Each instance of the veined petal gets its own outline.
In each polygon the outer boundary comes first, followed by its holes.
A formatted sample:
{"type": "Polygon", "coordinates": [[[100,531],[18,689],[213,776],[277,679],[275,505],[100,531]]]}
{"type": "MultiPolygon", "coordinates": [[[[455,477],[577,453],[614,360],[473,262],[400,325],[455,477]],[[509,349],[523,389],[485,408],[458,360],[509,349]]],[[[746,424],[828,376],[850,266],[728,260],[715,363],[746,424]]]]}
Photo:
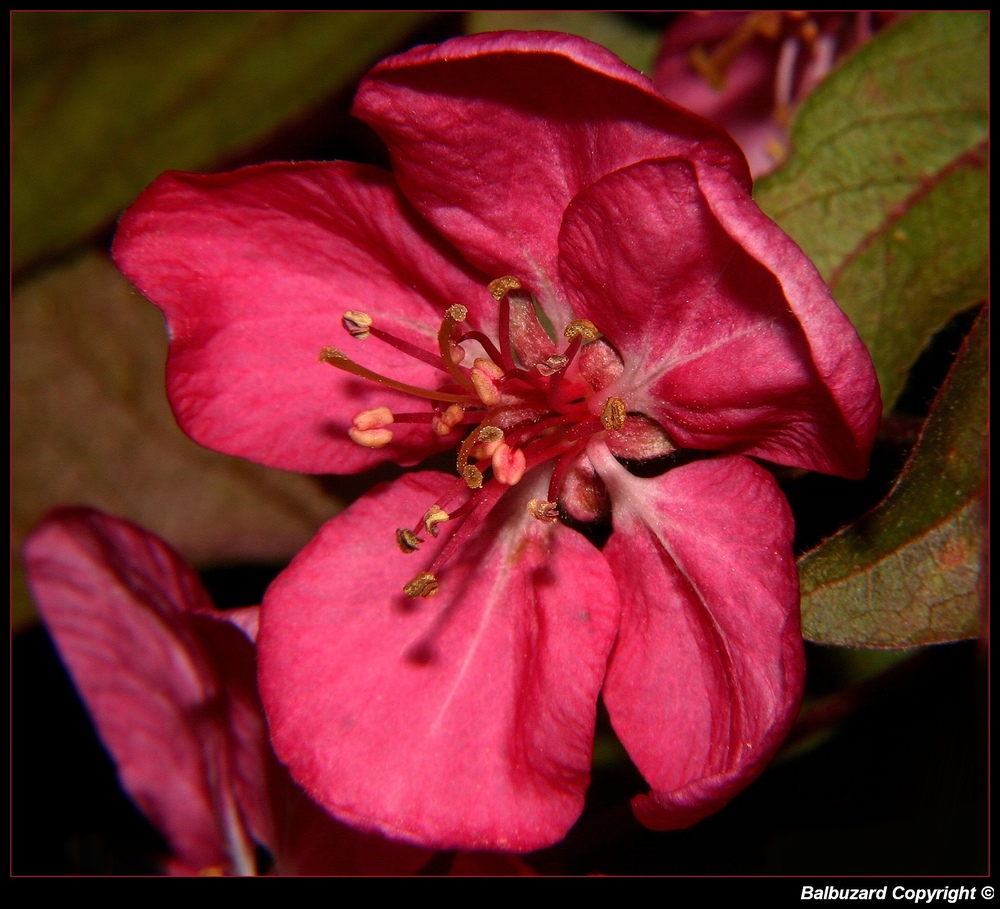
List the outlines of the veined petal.
{"type": "Polygon", "coordinates": [[[773,478],[764,469],[743,457],[723,457],[691,463],[653,479],[639,479],[627,473],[599,442],[587,450],[612,494],[614,531],[604,551],[620,584],[623,608],[620,633],[609,664],[603,695],[616,732],[653,791],[632,803],[639,820],[656,830],[686,827],[719,808],[759,774],[780,743],[797,713],[805,675],[798,606],[798,579],[791,549],[794,522],[773,478]]]}
{"type": "Polygon", "coordinates": [[[742,192],[739,182],[717,168],[699,170],[699,178],[706,198],[720,224],[736,242],[774,275],[790,308],[800,323],[807,339],[812,360],[851,437],[831,447],[831,455],[839,469],[834,471],[850,478],[862,478],[867,471],[869,456],[881,418],[882,406],[879,384],[870,355],[845,314],[836,305],[815,266],[796,243],[783,232],[742,192]]]}
{"type": "Polygon", "coordinates": [[[643,413],[660,422],[679,447],[747,453],[783,464],[850,476],[863,474],[873,437],[872,396],[877,390],[870,358],[819,276],[791,240],[761,214],[745,191],[738,202],[735,180],[727,203],[744,210],[744,224],[754,223],[757,233],[734,236],[717,219],[709,193],[731,187],[712,169],[675,159],[643,162],[610,174],[577,196],[568,208],[561,237],[563,275],[576,312],[594,321],[621,353],[626,369],[608,392],[622,397],[630,411],[643,413]],[[714,175],[703,182],[703,171],[714,175]]]}
{"type": "Polygon", "coordinates": [[[557,283],[558,232],[566,206],[579,191],[610,172],[640,160],[678,155],[709,161],[738,173],[749,193],[749,175],[743,155],[722,130],[658,97],[650,81],[601,47],[574,36],[552,33],[504,32],[456,38],[432,47],[421,47],[384,61],[360,84],[353,113],[373,126],[389,146],[397,179],[406,197],[479,268],[496,275],[513,273],[537,296],[553,321],[564,323],[573,317],[557,283]]]}
{"type": "MultiPolygon", "coordinates": [[[[209,650],[204,646],[189,610],[208,613],[213,607],[193,570],[155,536],[122,520],[83,508],[54,511],[25,543],[25,561],[35,602],[118,770],[120,783],[169,843],[181,865],[193,871],[212,867],[237,874],[254,872],[254,851],[245,824],[264,839],[268,826],[265,812],[267,733],[261,712],[249,710],[237,688],[224,684],[209,650]]],[[[250,660],[229,663],[230,675],[246,669],[243,691],[254,689],[252,646],[240,630],[218,621],[214,643],[250,660]]]]}
{"type": "Polygon", "coordinates": [[[374,370],[412,384],[439,386],[442,373],[374,339],[359,341],[346,334],[340,320],[347,309],[368,312],[383,329],[433,352],[437,350],[437,328],[450,305],[487,297],[485,276],[474,276],[398,195],[389,174],[377,168],[344,163],[316,164],[267,164],[209,177],[172,173],[160,176],[122,217],[112,250],[117,265],[144,295],[164,310],[171,338],[167,388],[176,417],[187,433],[207,447],[277,467],[306,472],[354,472],[387,460],[412,464],[446,444],[425,426],[398,424],[391,444],[376,451],[353,444],[346,434],[355,413],[382,405],[402,411],[414,410],[414,399],[320,363],[319,350],[332,345],[374,370]]]}
{"type": "Polygon", "coordinates": [[[527,515],[527,497],[545,488],[547,477],[527,478],[506,494],[478,527],[461,527],[459,549],[439,573],[440,592],[426,599],[407,599],[402,586],[428,566],[456,532],[447,521],[416,553],[402,554],[390,543],[395,526],[407,526],[454,487],[455,479],[435,472],[407,476],[364,497],[329,523],[265,594],[259,641],[261,690],[277,754],[313,798],[340,819],[405,840],[434,847],[528,851],[559,841],[579,814],[588,781],[597,695],[616,628],[617,597],[605,559],[583,536],[560,525],[544,524],[527,515]]]}

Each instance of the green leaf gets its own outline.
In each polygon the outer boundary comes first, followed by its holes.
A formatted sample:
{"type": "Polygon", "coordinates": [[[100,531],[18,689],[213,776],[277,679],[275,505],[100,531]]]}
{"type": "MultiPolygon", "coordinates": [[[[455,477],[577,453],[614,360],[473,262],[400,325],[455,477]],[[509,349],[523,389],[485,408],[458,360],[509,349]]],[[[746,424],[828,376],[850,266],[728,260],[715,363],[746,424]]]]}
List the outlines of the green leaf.
{"type": "Polygon", "coordinates": [[[978,12],[938,12],[912,15],[879,35],[830,75],[802,104],[792,130],[793,153],[782,169],[760,181],[754,193],[761,207],[799,243],[816,264],[873,355],[887,411],[891,410],[902,390],[907,373],[932,335],[954,315],[985,298],[988,243],[988,194],[986,148],[988,124],[988,16],[978,12]]]}
{"type": "Polygon", "coordinates": [[[984,310],[963,346],[933,406],[923,432],[894,489],[876,509],[799,560],[804,637],[818,643],[868,647],[900,648],[976,637],[980,626],[985,559],[985,501],[988,410],[987,392],[988,316],[984,310]]]}
{"type": "Polygon", "coordinates": [[[586,38],[609,49],[630,66],[651,76],[662,39],[662,29],[658,26],[646,28],[623,16],[606,11],[495,10],[471,12],[467,17],[466,30],[468,34],[490,31],[509,30],[546,30],[562,32],[586,38]]]}
{"type": "MultiPolygon", "coordinates": [[[[128,518],[162,536],[198,567],[248,562],[281,563],[293,556],[340,507],[312,478],[265,468],[206,450],[187,438],[176,424],[164,394],[164,366],[167,350],[162,315],[138,296],[105,255],[89,253],[16,288],[12,308],[12,555],[48,508],[61,504],[88,504],[128,518]]],[[[20,577],[14,574],[15,616],[20,622],[30,616],[30,603],[20,577]]]]}
{"type": "Polygon", "coordinates": [[[292,12],[188,13],[55,13],[15,12],[12,17],[12,251],[15,268],[48,250],[64,248],[83,235],[109,223],[158,173],[168,169],[199,169],[252,144],[254,140],[303,113],[362,74],[365,68],[391,50],[431,16],[421,12],[337,12],[318,13],[292,12]]]}

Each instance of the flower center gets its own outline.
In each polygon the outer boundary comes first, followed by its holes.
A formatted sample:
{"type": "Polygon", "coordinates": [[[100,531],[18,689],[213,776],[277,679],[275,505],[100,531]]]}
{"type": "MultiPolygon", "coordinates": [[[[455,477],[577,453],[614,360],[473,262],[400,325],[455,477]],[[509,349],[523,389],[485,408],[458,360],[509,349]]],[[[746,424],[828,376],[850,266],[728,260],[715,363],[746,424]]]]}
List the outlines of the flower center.
{"type": "MultiPolygon", "coordinates": [[[[618,433],[629,419],[624,399],[601,393],[622,374],[622,359],[589,320],[573,320],[563,328],[565,343],[560,350],[543,327],[534,301],[515,277],[507,276],[491,282],[488,289],[499,307],[499,337],[496,342],[481,331],[464,329],[469,311],[459,304],[447,309],[437,335],[437,350],[431,352],[381,329],[367,312],[347,311],[341,324],[354,339],[375,338],[437,369],[442,379],[432,387],[412,385],[363,367],[335,348],[323,348],[319,359],[342,370],[427,402],[425,407],[409,412],[395,412],[383,405],[356,413],[348,435],[359,445],[378,449],[392,442],[394,423],[423,423],[438,436],[454,435],[458,446],[456,468],[459,478],[445,500],[431,505],[413,527],[396,530],[396,543],[405,554],[416,551],[428,535],[437,536],[441,522],[487,513],[507,488],[518,484],[527,472],[545,462],[554,462],[546,500],[532,499],[526,507],[534,519],[551,524],[558,521],[568,498],[575,502],[603,502],[603,488],[592,473],[582,477],[575,467],[591,437],[599,433],[618,433]],[[477,344],[483,355],[471,354],[477,344]]],[[[430,596],[438,591],[438,582],[433,570],[419,574],[404,589],[409,596],[430,596]]],[[[569,506],[575,518],[588,506],[569,506]]]]}

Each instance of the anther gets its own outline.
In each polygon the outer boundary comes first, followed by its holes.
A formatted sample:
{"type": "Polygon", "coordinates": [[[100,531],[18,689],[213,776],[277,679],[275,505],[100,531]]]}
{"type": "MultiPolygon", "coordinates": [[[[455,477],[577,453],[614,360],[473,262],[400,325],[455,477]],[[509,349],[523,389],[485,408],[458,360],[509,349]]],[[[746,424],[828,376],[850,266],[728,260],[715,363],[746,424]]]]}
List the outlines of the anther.
{"type": "Polygon", "coordinates": [[[427,598],[436,594],[440,588],[436,578],[433,574],[426,572],[422,572],[416,576],[404,586],[403,591],[407,596],[427,598]]]}
{"type": "Polygon", "coordinates": [[[567,356],[557,354],[547,357],[545,361],[535,364],[535,368],[543,377],[549,377],[565,368],[569,361],[567,356]]]}
{"type": "Polygon", "coordinates": [[[398,547],[405,555],[416,551],[424,540],[411,530],[404,528],[400,528],[396,530],[395,536],[398,547]]]}
{"type": "Polygon", "coordinates": [[[497,403],[501,399],[497,383],[504,377],[504,370],[491,360],[481,357],[475,359],[470,374],[470,378],[478,396],[484,405],[489,407],[497,403]]]}
{"type": "Polygon", "coordinates": [[[596,340],[600,337],[600,333],[592,321],[586,319],[580,319],[569,322],[564,330],[564,335],[568,340],[572,340],[579,336],[582,337],[584,343],[588,343],[596,340]]]}
{"type": "Polygon", "coordinates": [[[537,499],[531,499],[527,504],[527,510],[532,517],[544,523],[557,523],[559,520],[559,508],[556,502],[545,501],[537,499]]]}
{"type": "Polygon", "coordinates": [[[521,283],[515,276],[505,276],[492,281],[488,284],[487,288],[493,297],[499,302],[506,294],[512,290],[517,290],[521,288],[521,283]]]}
{"type": "Polygon", "coordinates": [[[383,406],[362,411],[355,415],[352,421],[352,426],[348,431],[349,437],[357,444],[370,448],[380,448],[392,441],[393,433],[386,427],[394,423],[394,416],[388,407],[383,406]]]}
{"type": "Polygon", "coordinates": [[[468,457],[476,460],[493,458],[494,453],[503,441],[504,433],[500,428],[492,425],[481,425],[473,437],[474,441],[468,450],[468,457]]]}
{"type": "Polygon", "coordinates": [[[526,457],[521,449],[512,447],[502,441],[493,453],[491,460],[495,479],[503,485],[512,486],[517,484],[523,477],[526,470],[526,457]]]}
{"type": "Polygon", "coordinates": [[[342,324],[344,328],[351,336],[362,340],[369,337],[369,330],[373,323],[372,317],[363,312],[351,310],[345,312],[342,317],[342,324]]]}
{"type": "Polygon", "coordinates": [[[434,504],[428,510],[423,519],[423,524],[425,528],[432,536],[437,537],[439,533],[438,525],[449,520],[450,516],[440,505],[434,504]]]}
{"type": "Polygon", "coordinates": [[[468,313],[468,308],[460,304],[453,304],[446,312],[447,316],[455,323],[459,323],[466,320],[468,313]]]}
{"type": "Polygon", "coordinates": [[[606,430],[613,431],[619,430],[624,426],[627,414],[625,402],[620,398],[616,397],[609,397],[604,403],[601,417],[601,421],[606,430]]]}
{"type": "Polygon", "coordinates": [[[483,485],[483,474],[475,465],[466,465],[461,472],[463,478],[470,489],[480,489],[483,485]]]}
{"type": "Polygon", "coordinates": [[[464,410],[462,406],[457,404],[452,404],[441,413],[433,415],[431,424],[433,431],[438,435],[445,436],[451,433],[454,428],[462,421],[464,414],[464,410]]]}

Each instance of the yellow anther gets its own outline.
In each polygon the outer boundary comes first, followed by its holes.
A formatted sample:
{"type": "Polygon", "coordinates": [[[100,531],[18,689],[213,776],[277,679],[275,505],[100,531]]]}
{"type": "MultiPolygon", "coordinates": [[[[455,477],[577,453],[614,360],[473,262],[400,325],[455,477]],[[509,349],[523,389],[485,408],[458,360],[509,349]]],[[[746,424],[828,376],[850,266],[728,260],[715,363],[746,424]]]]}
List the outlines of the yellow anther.
{"type": "Polygon", "coordinates": [[[372,317],[363,312],[351,310],[345,312],[342,317],[342,324],[346,331],[354,337],[363,340],[369,336],[369,331],[373,322],[372,317]]]}
{"type": "Polygon", "coordinates": [[[437,435],[446,436],[461,422],[464,415],[464,410],[459,404],[452,404],[446,409],[442,413],[436,414],[432,417],[432,429],[437,435]]]}
{"type": "Polygon", "coordinates": [[[564,335],[568,340],[572,340],[581,335],[585,344],[596,340],[600,337],[600,333],[592,321],[586,319],[572,320],[564,330],[564,335]]]}
{"type": "Polygon", "coordinates": [[[470,489],[478,489],[482,487],[483,483],[483,474],[475,465],[466,465],[461,472],[464,479],[470,489]]]}
{"type": "Polygon", "coordinates": [[[506,294],[512,290],[517,290],[521,288],[521,283],[515,276],[505,276],[492,281],[488,285],[488,289],[492,296],[499,302],[506,294]]]}
{"type": "Polygon", "coordinates": [[[436,578],[433,574],[426,572],[422,572],[416,576],[404,586],[403,590],[406,595],[412,597],[419,597],[426,598],[435,595],[439,589],[439,585],[436,578]]]}
{"type": "Polygon", "coordinates": [[[527,510],[532,517],[544,523],[548,523],[553,524],[558,522],[559,518],[559,509],[557,503],[535,499],[531,499],[527,504],[527,510]]]}
{"type": "Polygon", "coordinates": [[[542,362],[535,364],[535,368],[542,376],[549,377],[563,369],[568,364],[568,357],[556,354],[548,357],[542,362]]]}
{"type": "Polygon", "coordinates": [[[482,403],[489,407],[497,403],[500,399],[500,394],[497,383],[504,377],[504,370],[490,359],[481,357],[475,359],[469,377],[482,403]]]}
{"type": "Polygon", "coordinates": [[[434,504],[428,510],[423,519],[423,524],[425,528],[432,536],[437,537],[439,532],[438,525],[449,520],[450,516],[440,505],[434,504]]]}
{"type": "Polygon", "coordinates": [[[620,430],[624,426],[627,414],[625,402],[621,398],[615,397],[609,397],[604,403],[601,417],[601,421],[605,429],[612,431],[620,430]]]}
{"type": "Polygon", "coordinates": [[[404,554],[408,554],[416,551],[424,540],[411,530],[404,528],[398,528],[395,534],[397,545],[404,554]]]}
{"type": "Polygon", "coordinates": [[[359,430],[367,430],[381,428],[390,425],[394,422],[394,418],[393,414],[389,408],[384,406],[364,410],[355,415],[352,421],[353,426],[359,430]]]}
{"type": "Polygon", "coordinates": [[[468,308],[460,304],[454,304],[446,310],[446,314],[452,321],[457,323],[462,322],[467,318],[468,312],[468,308]]]}

